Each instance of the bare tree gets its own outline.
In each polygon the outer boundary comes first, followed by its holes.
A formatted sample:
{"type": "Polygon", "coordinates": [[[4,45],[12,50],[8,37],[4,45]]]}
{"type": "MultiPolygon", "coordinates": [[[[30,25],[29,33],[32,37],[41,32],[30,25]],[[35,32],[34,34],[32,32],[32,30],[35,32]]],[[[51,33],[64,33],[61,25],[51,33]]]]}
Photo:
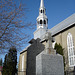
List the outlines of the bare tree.
{"type": "Polygon", "coordinates": [[[14,46],[14,45],[18,47],[19,49],[25,42],[26,44],[27,39],[28,41],[29,35],[24,31],[28,28],[32,29],[33,25],[30,23],[26,23],[26,24],[21,20],[26,17],[25,16],[26,13],[25,12],[27,11],[27,7],[26,9],[25,6],[24,7],[21,3],[17,4],[14,0],[0,0],[0,53],[3,52],[1,53],[6,52],[7,52],[6,48],[7,50],[10,46],[14,46]]]}

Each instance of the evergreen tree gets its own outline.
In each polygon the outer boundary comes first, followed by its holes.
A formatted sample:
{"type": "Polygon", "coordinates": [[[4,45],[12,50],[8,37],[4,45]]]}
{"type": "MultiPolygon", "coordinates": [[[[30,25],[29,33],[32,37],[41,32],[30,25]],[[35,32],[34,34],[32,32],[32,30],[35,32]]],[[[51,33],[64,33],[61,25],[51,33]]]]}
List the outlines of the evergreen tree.
{"type": "Polygon", "coordinates": [[[17,62],[17,50],[16,49],[12,47],[9,51],[8,55],[8,59],[9,63],[8,61],[9,72],[12,72],[8,75],[15,75],[16,72],[17,74],[17,68],[16,70],[17,62]]]}
{"type": "Polygon", "coordinates": [[[56,43],[54,48],[56,51],[56,53],[62,55],[63,57],[64,68],[65,70],[65,59],[63,51],[64,50],[61,45],[56,43]]]}
{"type": "Polygon", "coordinates": [[[6,53],[3,65],[3,68],[2,75],[8,75],[7,72],[8,72],[7,69],[7,55],[6,53]]]}
{"type": "Polygon", "coordinates": [[[56,43],[54,49],[57,51],[55,52],[61,55],[65,55],[63,53],[63,51],[64,50],[61,45],[56,43]]]}
{"type": "Polygon", "coordinates": [[[17,52],[16,48],[12,47],[12,49],[11,47],[8,53],[5,57],[4,63],[3,66],[3,75],[15,75],[16,72],[17,74],[17,67],[16,69],[17,63],[17,52]]]}

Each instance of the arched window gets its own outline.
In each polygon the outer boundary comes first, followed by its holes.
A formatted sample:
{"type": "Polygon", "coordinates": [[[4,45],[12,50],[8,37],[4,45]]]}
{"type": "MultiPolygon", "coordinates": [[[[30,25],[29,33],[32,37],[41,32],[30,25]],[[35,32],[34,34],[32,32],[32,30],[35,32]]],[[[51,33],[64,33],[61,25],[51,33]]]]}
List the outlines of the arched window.
{"type": "Polygon", "coordinates": [[[44,19],[44,24],[46,24],[46,21],[44,19]]]}
{"type": "Polygon", "coordinates": [[[41,12],[42,14],[42,9],[41,12]]]}
{"type": "Polygon", "coordinates": [[[24,71],[24,54],[22,57],[22,71],[24,71]]]}
{"type": "Polygon", "coordinates": [[[40,24],[42,24],[42,20],[40,20],[40,24]]]}
{"type": "Polygon", "coordinates": [[[71,33],[68,33],[67,38],[67,43],[68,53],[69,65],[70,66],[75,66],[75,58],[74,51],[74,47],[73,38],[71,33]]]}

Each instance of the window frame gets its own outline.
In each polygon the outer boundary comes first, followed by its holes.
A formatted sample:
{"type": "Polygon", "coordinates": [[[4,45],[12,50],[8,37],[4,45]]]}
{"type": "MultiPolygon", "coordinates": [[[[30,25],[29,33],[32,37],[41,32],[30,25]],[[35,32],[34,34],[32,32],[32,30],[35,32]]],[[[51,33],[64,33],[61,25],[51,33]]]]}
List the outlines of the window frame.
{"type": "Polygon", "coordinates": [[[75,62],[74,64],[75,60],[74,49],[74,45],[73,38],[71,33],[68,33],[67,38],[67,44],[68,54],[69,66],[71,67],[75,66],[75,62]]]}
{"type": "Polygon", "coordinates": [[[40,20],[40,24],[44,23],[42,22],[44,21],[40,20]]]}

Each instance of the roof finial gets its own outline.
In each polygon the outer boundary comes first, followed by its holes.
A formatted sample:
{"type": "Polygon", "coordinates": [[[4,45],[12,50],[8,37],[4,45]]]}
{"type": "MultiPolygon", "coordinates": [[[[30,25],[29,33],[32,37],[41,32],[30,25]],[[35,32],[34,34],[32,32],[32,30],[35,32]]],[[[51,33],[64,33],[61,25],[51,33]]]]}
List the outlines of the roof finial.
{"type": "Polygon", "coordinates": [[[40,8],[44,8],[44,2],[45,1],[41,0],[40,7],[40,8]]]}

